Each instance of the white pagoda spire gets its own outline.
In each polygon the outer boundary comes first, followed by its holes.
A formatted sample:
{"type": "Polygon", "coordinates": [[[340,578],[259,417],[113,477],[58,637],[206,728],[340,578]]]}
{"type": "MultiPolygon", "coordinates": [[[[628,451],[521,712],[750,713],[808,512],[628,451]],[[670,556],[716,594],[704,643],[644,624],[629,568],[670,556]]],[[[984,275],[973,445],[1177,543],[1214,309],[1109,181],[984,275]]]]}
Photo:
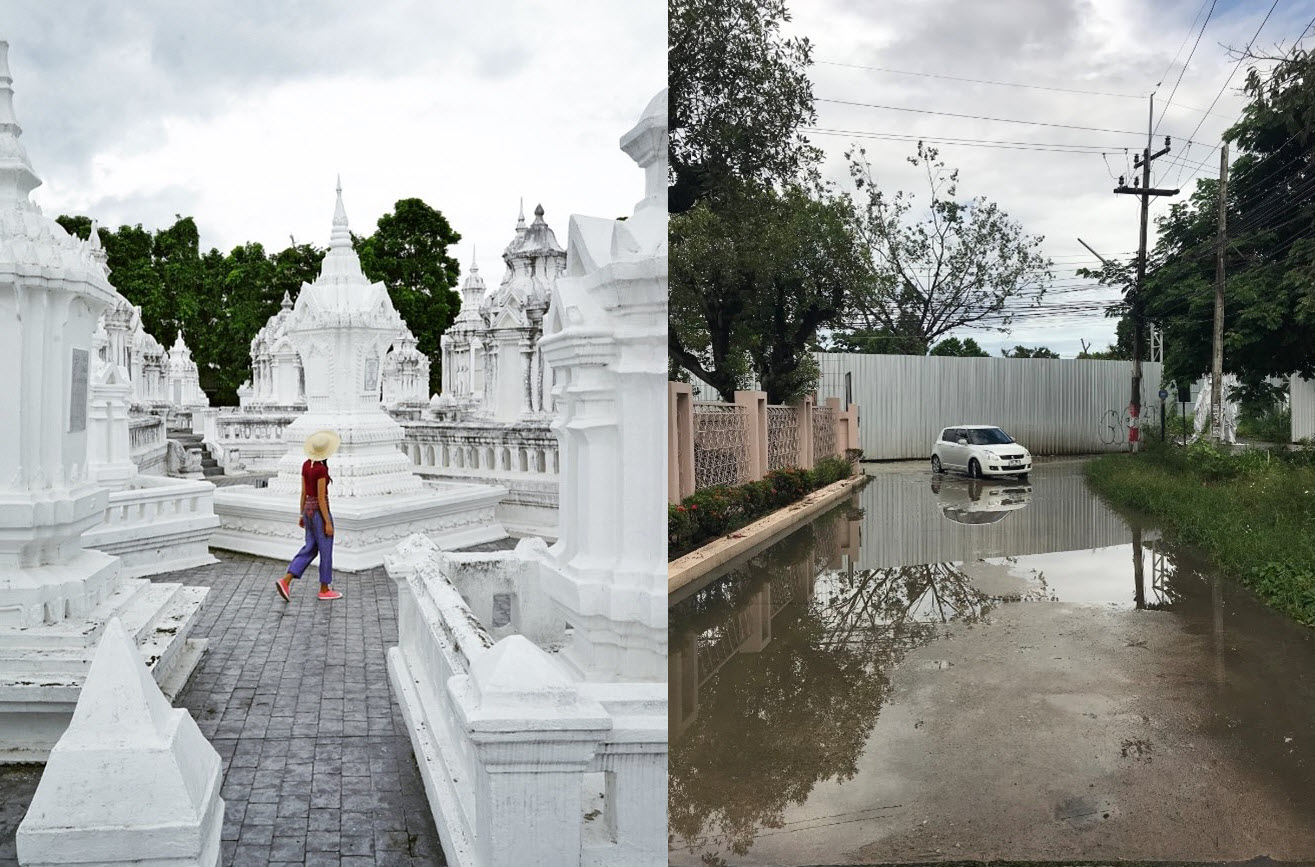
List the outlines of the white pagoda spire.
{"type": "Polygon", "coordinates": [[[350,233],[342,197],[341,175],[337,177],[336,194],[336,202],[329,248],[351,247],[350,233]]]}
{"type": "Polygon", "coordinates": [[[32,166],[25,149],[19,140],[22,131],[13,109],[12,79],[8,64],[8,43],[0,40],[0,207],[11,206],[30,208],[29,193],[42,183],[32,166]]]}

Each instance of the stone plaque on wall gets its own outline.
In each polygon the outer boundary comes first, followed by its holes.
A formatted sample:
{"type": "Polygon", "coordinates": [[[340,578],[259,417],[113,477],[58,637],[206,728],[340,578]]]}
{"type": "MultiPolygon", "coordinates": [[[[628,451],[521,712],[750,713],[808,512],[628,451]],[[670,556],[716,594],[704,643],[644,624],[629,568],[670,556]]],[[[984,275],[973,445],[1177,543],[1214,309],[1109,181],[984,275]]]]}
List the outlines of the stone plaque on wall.
{"type": "Polygon", "coordinates": [[[366,359],[365,366],[365,374],[364,391],[371,392],[378,390],[379,364],[379,358],[372,356],[366,359]]]}
{"type": "Polygon", "coordinates": [[[87,422],[89,375],[89,355],[87,350],[75,348],[72,351],[70,403],[69,432],[78,432],[85,431],[87,422]]]}

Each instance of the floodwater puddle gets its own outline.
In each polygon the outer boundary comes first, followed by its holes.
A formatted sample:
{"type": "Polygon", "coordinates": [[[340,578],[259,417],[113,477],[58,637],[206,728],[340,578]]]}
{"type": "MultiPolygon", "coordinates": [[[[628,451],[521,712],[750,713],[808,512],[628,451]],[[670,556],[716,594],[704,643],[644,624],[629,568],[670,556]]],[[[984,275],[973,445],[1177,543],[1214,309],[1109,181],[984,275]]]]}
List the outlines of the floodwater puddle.
{"type": "Polygon", "coordinates": [[[1133,525],[1089,493],[1077,461],[1038,466],[1029,484],[904,473],[879,474],[854,498],[733,569],[670,610],[670,859],[673,864],[798,864],[960,858],[1307,858],[1315,853],[1315,693],[1306,674],[1315,664],[1311,633],[1282,619],[1149,529],[1133,525]]]}

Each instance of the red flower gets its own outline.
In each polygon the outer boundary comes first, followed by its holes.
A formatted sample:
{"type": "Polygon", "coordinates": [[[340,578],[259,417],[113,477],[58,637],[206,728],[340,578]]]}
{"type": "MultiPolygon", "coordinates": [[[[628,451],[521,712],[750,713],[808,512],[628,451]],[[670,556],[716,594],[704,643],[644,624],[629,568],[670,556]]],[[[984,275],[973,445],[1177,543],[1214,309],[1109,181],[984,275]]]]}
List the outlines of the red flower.
{"type": "Polygon", "coordinates": [[[696,510],[697,509],[697,505],[695,504],[691,504],[689,508],[692,510],[696,510]]]}

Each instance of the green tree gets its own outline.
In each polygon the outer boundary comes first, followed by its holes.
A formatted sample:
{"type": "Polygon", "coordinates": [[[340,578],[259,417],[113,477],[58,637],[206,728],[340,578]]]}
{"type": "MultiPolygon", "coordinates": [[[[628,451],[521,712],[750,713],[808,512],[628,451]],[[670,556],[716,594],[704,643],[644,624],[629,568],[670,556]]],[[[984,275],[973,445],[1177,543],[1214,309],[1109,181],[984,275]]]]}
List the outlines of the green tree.
{"type": "MultiPolygon", "coordinates": [[[[1225,254],[1227,280],[1224,331],[1224,367],[1243,382],[1243,399],[1264,402],[1268,397],[1267,376],[1315,375],[1315,210],[1315,62],[1308,51],[1297,47],[1265,76],[1252,68],[1245,87],[1250,100],[1238,122],[1224,134],[1237,152],[1230,166],[1226,206],[1228,238],[1225,254]]],[[[1211,368],[1218,181],[1208,178],[1198,180],[1189,200],[1173,204],[1158,222],[1159,237],[1149,262],[1143,298],[1149,318],[1161,325],[1166,337],[1166,378],[1189,382],[1211,368]]]]}
{"type": "Polygon", "coordinates": [[[1012,350],[1008,349],[1001,349],[1001,356],[1008,358],[1024,358],[1057,359],[1061,357],[1057,353],[1044,346],[1032,347],[1027,347],[1020,344],[1015,346],[1012,350]]]}
{"type": "Polygon", "coordinates": [[[813,48],[807,39],[785,37],[781,30],[791,19],[784,0],[670,0],[668,69],[670,118],[669,145],[671,183],[668,196],[671,213],[682,213],[729,183],[773,185],[793,180],[819,160],[820,152],[809,144],[802,131],[816,122],[811,82],[807,74],[813,48]]]}
{"type": "Polygon", "coordinates": [[[955,337],[950,337],[943,340],[932,348],[929,354],[933,356],[976,357],[989,357],[989,353],[982,349],[973,338],[967,338],[961,341],[955,337]]]}
{"type": "Polygon", "coordinates": [[[716,388],[725,401],[754,374],[773,404],[788,401],[811,389],[817,378],[809,349],[821,327],[840,319],[849,292],[867,277],[867,265],[856,239],[848,206],[842,199],[814,194],[796,184],[778,191],[739,185],[734,195],[724,198],[724,207],[706,201],[672,218],[669,232],[671,252],[669,354],[673,360],[716,388]]]}
{"type": "Polygon", "coordinates": [[[1029,235],[996,204],[982,197],[965,200],[958,193],[959,173],[946,167],[935,149],[920,142],[908,163],[925,171],[931,200],[923,214],[913,216],[912,194],[900,191],[891,196],[876,183],[864,149],[847,151],[858,230],[875,270],[875,278],[855,286],[849,328],[904,336],[914,345],[929,346],[951,331],[971,324],[1005,330],[1012,320],[1012,312],[1020,303],[1038,305],[1052,276],[1052,263],[1039,252],[1043,236],[1029,235]]]}
{"type": "Polygon", "coordinates": [[[371,281],[381,281],[386,285],[395,306],[416,337],[418,349],[431,359],[430,391],[438,392],[441,382],[440,337],[452,323],[460,309],[460,296],[456,289],[460,272],[459,263],[447,251],[461,240],[461,235],[452,228],[444,215],[417,197],[397,201],[392,212],[379,217],[375,234],[353,240],[364,272],[371,281]]]}

